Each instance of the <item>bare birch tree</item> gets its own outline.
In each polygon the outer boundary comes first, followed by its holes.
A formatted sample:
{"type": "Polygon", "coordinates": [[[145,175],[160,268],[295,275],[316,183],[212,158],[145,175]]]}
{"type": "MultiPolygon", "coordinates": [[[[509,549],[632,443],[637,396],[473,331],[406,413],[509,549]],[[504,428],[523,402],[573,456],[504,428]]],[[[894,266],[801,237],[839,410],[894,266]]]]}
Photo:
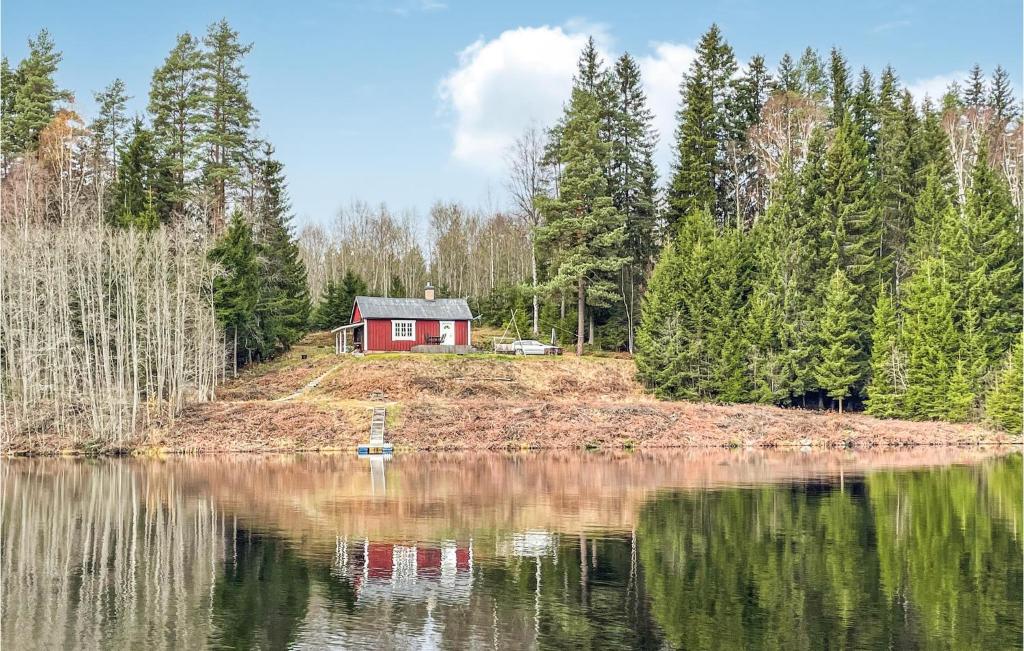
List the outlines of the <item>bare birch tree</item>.
{"type": "Polygon", "coordinates": [[[532,304],[532,331],[536,336],[539,332],[538,268],[535,235],[536,229],[542,224],[543,216],[537,205],[537,198],[550,194],[552,183],[552,175],[551,168],[545,164],[545,152],[547,148],[547,140],[544,133],[534,126],[530,126],[515,141],[508,152],[507,161],[509,172],[507,184],[514,206],[514,214],[520,219],[527,230],[530,253],[530,261],[532,304]]]}

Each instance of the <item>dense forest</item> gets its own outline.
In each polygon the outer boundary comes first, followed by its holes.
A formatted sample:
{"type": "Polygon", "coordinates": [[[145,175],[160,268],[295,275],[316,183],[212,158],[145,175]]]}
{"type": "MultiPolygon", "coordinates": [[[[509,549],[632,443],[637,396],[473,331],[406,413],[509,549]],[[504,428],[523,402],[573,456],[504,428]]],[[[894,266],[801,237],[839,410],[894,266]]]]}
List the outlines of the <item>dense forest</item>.
{"type": "Polygon", "coordinates": [[[2,150],[3,299],[0,315],[5,431],[53,431],[73,435],[101,432],[117,441],[158,417],[172,416],[188,401],[210,399],[217,382],[241,363],[270,357],[290,347],[306,330],[311,309],[305,271],[293,232],[283,169],[270,144],[254,136],[259,118],[248,97],[244,58],[250,49],[225,20],[210,25],[202,39],[184,33],[153,73],[145,115],[127,115],[128,89],[118,78],[96,94],[97,116],[88,124],[73,109],[74,95],[58,86],[54,77],[62,57],[45,29],[29,41],[28,55],[14,68],[3,58],[0,115],[2,150]]]}
{"type": "Polygon", "coordinates": [[[0,316],[4,418],[16,430],[131,434],[154,417],[171,416],[190,400],[208,399],[225,374],[288,349],[309,328],[330,328],[347,321],[354,294],[416,295],[429,279],[444,296],[465,296],[484,321],[501,326],[514,317],[520,332],[575,344],[577,353],[600,349],[633,352],[640,377],[653,392],[667,398],[863,409],[883,417],[988,421],[1019,433],[1021,386],[1021,201],[1024,190],[1021,109],[1006,72],[997,66],[988,79],[978,66],[941,98],[913,98],[892,69],[854,72],[840,50],[784,55],[773,73],[760,55],[741,64],[716,25],[706,31],[681,85],[670,177],[660,180],[653,159],[658,139],[637,63],[628,53],[605,63],[591,40],[582,53],[558,123],[527,129],[508,151],[505,209],[439,202],[424,216],[357,201],[340,210],[333,224],[293,228],[284,170],[270,143],[257,135],[259,116],[248,95],[245,59],[251,48],[225,20],[210,25],[201,38],[183,33],[153,72],[144,115],[128,115],[129,88],[117,78],[96,94],[96,115],[88,122],[74,111],[74,95],[55,82],[61,55],[45,29],[29,41],[28,55],[14,67],[4,57],[0,80],[0,219],[5,255],[0,316]]]}
{"type": "Polygon", "coordinates": [[[605,67],[592,42],[583,51],[564,116],[538,140],[531,132],[517,145],[510,170],[513,191],[521,217],[531,224],[542,277],[530,292],[541,297],[540,322],[557,307],[560,329],[575,334],[578,353],[586,343],[634,351],[640,378],[663,397],[823,407],[854,404],[877,416],[960,421],[983,418],[1020,432],[1022,271],[1021,226],[1022,167],[1021,114],[1006,71],[997,67],[988,81],[976,65],[964,87],[952,85],[942,98],[913,98],[887,66],[876,81],[868,69],[855,76],[840,50],[834,48],[826,61],[809,48],[797,60],[785,55],[772,75],[759,55],[741,67],[719,29],[713,25],[700,41],[696,59],[682,81],[672,174],[660,192],[651,158],[655,136],[634,60],[627,54],[605,67]],[[566,322],[566,311],[575,311],[575,327],[566,322]]]}

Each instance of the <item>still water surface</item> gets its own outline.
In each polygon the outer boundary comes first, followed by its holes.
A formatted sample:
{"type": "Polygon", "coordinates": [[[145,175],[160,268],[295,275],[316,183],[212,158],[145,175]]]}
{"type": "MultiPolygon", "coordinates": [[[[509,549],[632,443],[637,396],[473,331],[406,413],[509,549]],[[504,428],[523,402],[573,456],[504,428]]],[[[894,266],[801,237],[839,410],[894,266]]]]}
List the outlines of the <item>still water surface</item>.
{"type": "Polygon", "coordinates": [[[0,641],[3,649],[316,648],[479,648],[1020,649],[1022,632],[1021,453],[923,448],[904,452],[669,451],[656,453],[403,454],[386,461],[335,455],[180,457],[163,460],[15,460],[4,463],[0,641]]]}

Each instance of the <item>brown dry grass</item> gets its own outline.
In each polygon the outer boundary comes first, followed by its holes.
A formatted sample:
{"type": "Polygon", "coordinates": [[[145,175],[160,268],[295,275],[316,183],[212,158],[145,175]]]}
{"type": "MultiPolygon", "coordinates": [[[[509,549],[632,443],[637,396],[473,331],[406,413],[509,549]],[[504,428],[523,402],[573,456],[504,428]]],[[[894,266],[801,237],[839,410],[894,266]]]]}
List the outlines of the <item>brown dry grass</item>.
{"type": "Polygon", "coordinates": [[[881,420],[860,414],[839,414],[753,405],[724,405],[659,401],[641,391],[632,361],[618,357],[513,357],[482,354],[465,356],[443,355],[387,354],[340,358],[334,354],[330,334],[312,335],[276,361],[251,367],[218,390],[218,401],[191,407],[177,420],[118,447],[37,438],[12,445],[10,453],[165,451],[265,451],[349,449],[367,438],[371,407],[384,401],[388,408],[388,440],[402,447],[422,449],[611,448],[634,447],[790,446],[855,447],[923,445],[1021,444],[1021,440],[977,425],[881,420]],[[326,373],[318,387],[306,388],[310,381],[326,373]]]}

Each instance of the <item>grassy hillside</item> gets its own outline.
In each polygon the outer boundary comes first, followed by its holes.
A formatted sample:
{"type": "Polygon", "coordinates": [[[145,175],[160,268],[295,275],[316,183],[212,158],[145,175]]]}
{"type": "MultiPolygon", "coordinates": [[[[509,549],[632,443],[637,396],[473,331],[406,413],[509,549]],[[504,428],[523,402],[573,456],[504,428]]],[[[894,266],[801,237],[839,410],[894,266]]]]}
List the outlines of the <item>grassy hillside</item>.
{"type": "MultiPolygon", "coordinates": [[[[401,448],[431,449],[696,447],[857,446],[939,444],[1020,443],[1020,439],[993,432],[976,425],[880,420],[860,414],[839,414],[751,405],[725,405],[659,401],[641,390],[632,360],[618,357],[513,357],[481,353],[472,355],[376,354],[360,357],[334,355],[331,335],[318,332],[275,361],[250,367],[218,389],[216,401],[191,407],[178,419],[131,443],[130,451],[270,451],[328,449],[350,450],[367,439],[372,406],[387,407],[387,439],[401,448]]],[[[62,446],[51,440],[44,448],[12,450],[16,452],[50,452],[62,446]]]]}
{"type": "Polygon", "coordinates": [[[366,440],[372,406],[385,405],[388,411],[388,439],[400,447],[420,449],[723,446],[854,446],[1020,442],[974,425],[883,421],[858,414],[837,414],[749,405],[720,405],[659,401],[644,392],[636,380],[632,360],[615,357],[514,357],[489,354],[453,355],[377,354],[361,357],[335,356],[329,335],[315,334],[277,361],[252,367],[220,389],[217,402],[191,409],[174,425],[154,435],[147,445],[170,449],[213,450],[348,449],[366,440]]]}

